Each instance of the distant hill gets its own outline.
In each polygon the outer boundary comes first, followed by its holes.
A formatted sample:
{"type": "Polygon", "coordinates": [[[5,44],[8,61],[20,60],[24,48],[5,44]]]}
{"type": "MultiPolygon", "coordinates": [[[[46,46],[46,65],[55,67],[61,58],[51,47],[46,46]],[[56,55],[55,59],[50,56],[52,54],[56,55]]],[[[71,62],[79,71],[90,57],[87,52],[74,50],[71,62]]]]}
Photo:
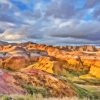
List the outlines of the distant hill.
{"type": "Polygon", "coordinates": [[[0,45],[7,45],[8,43],[9,42],[0,41],[0,45]]]}

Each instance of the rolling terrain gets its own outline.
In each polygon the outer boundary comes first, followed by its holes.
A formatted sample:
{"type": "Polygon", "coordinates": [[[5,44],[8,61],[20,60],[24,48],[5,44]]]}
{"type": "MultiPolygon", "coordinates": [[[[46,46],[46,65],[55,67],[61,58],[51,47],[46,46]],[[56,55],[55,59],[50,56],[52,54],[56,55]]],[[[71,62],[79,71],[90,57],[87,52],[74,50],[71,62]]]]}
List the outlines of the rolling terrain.
{"type": "Polygon", "coordinates": [[[61,97],[59,98],[66,97],[71,97],[88,98],[94,100],[99,100],[100,98],[100,48],[97,48],[99,47],[89,45],[77,46],[54,46],[29,42],[21,43],[11,43],[1,42],[0,45],[0,94],[4,95],[21,94],[23,95],[30,94],[32,95],[33,93],[37,94],[41,94],[44,97],[61,97]]]}

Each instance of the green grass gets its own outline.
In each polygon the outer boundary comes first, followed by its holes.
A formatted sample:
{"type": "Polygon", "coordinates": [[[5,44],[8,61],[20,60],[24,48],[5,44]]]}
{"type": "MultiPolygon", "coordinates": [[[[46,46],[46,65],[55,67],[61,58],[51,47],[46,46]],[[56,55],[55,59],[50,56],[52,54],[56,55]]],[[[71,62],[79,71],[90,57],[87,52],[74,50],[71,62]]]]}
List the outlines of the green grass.
{"type": "Polygon", "coordinates": [[[60,72],[54,72],[58,75],[60,75],[68,78],[73,77],[77,76],[75,77],[77,77],[81,75],[87,74],[88,72],[89,71],[85,70],[76,71],[72,69],[67,68],[63,68],[60,72]]]}
{"type": "Polygon", "coordinates": [[[6,95],[0,96],[0,100],[43,100],[43,96],[42,98],[41,94],[34,95],[33,93],[33,95],[29,94],[25,95],[20,95],[17,94],[13,95],[6,95]]]}
{"type": "Polygon", "coordinates": [[[0,100],[10,100],[10,97],[6,95],[2,96],[0,96],[0,100]]]}
{"type": "Polygon", "coordinates": [[[30,94],[26,95],[21,95],[15,94],[17,95],[4,95],[0,96],[0,100],[89,100],[91,99],[83,98],[84,99],[76,97],[72,97],[68,98],[70,97],[58,98],[53,97],[49,98],[44,98],[40,95],[39,94],[37,95],[28,95],[30,94]]]}
{"type": "MultiPolygon", "coordinates": [[[[60,78],[60,79],[65,81],[69,83],[69,84],[73,89],[77,95],[77,97],[82,99],[87,98],[86,100],[100,100],[100,92],[95,89],[94,90],[92,89],[93,90],[88,89],[88,86],[87,88],[81,87],[77,84],[76,86],[75,82],[74,84],[70,78],[70,80],[67,78],[63,76],[61,77],[60,78]]],[[[85,86],[86,86],[86,85],[85,84],[85,86]]]]}

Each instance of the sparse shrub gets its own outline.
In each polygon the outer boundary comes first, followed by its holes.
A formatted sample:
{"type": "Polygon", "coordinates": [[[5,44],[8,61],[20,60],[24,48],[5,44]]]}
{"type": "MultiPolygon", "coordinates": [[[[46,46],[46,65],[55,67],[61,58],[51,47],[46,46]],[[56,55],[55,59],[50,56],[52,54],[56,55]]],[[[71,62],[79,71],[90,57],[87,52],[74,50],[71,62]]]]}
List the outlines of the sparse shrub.
{"type": "Polygon", "coordinates": [[[66,68],[68,69],[63,69],[60,74],[61,75],[66,77],[70,77],[79,76],[87,73],[87,71],[85,70],[76,71],[72,69],[66,68]]]}
{"type": "Polygon", "coordinates": [[[8,67],[6,67],[6,70],[10,71],[14,71],[12,68],[8,67]]]}
{"type": "Polygon", "coordinates": [[[33,86],[29,84],[27,85],[22,86],[27,90],[28,93],[32,95],[35,94],[40,94],[45,97],[46,96],[48,96],[48,93],[46,89],[42,87],[33,87],[33,86]]]}

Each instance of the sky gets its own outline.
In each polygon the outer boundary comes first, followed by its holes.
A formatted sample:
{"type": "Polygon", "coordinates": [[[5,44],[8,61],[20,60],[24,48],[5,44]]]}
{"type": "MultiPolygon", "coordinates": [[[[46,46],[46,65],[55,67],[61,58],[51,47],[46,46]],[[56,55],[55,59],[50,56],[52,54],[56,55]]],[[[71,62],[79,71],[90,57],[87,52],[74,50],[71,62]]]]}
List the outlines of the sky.
{"type": "Polygon", "coordinates": [[[100,45],[100,0],[0,0],[0,40],[3,41],[17,42],[30,41],[38,43],[43,43],[55,45],[59,45],[76,44],[74,45],[81,44],[91,44],[100,45]]]}

